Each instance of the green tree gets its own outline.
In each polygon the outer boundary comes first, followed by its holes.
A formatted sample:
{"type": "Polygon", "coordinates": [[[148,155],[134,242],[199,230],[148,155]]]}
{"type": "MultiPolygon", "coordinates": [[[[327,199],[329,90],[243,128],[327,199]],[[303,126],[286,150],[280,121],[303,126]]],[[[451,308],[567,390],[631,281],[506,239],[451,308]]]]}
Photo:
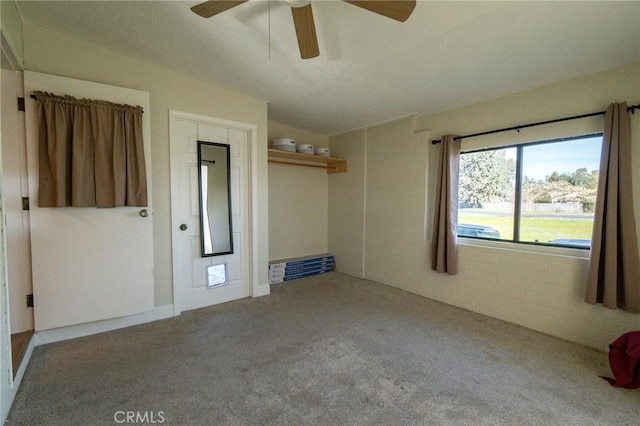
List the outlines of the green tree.
{"type": "Polygon", "coordinates": [[[551,194],[547,192],[544,193],[536,197],[533,201],[535,203],[552,203],[553,201],[551,194]]]}
{"type": "Polygon", "coordinates": [[[498,200],[504,200],[513,192],[512,185],[514,180],[515,164],[513,159],[506,159],[504,150],[493,150],[480,152],[463,154],[460,159],[459,188],[458,200],[461,206],[468,207],[482,207],[482,203],[498,200]]]}
{"type": "Polygon", "coordinates": [[[598,178],[598,170],[594,170],[589,173],[585,167],[577,169],[574,173],[567,172],[561,173],[555,171],[550,175],[546,177],[546,182],[567,182],[572,185],[589,189],[596,189],[598,178]]]}
{"type": "Polygon", "coordinates": [[[559,182],[563,181],[571,183],[571,178],[569,174],[568,173],[564,173],[560,174],[558,171],[554,171],[551,175],[547,176],[546,177],[546,182],[559,182]]]}
{"type": "Polygon", "coordinates": [[[592,213],[594,209],[596,197],[598,177],[598,170],[588,171],[585,167],[577,169],[573,172],[566,172],[560,173],[556,171],[546,177],[545,182],[526,179],[523,183],[523,202],[546,203],[550,202],[561,203],[581,203],[585,213],[592,213]]]}
{"type": "Polygon", "coordinates": [[[594,189],[597,187],[598,175],[598,170],[594,170],[589,173],[586,168],[580,168],[575,171],[571,176],[572,180],[571,182],[573,185],[589,189],[594,189]]]}

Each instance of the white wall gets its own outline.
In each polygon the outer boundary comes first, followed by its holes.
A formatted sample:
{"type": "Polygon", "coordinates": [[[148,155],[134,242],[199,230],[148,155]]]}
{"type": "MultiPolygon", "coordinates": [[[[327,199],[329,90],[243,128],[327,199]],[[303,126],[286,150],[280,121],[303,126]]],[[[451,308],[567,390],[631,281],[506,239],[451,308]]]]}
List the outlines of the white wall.
{"type": "MultiPolygon", "coordinates": [[[[324,169],[269,163],[269,260],[277,260],[309,255],[321,254],[327,252],[328,216],[328,175],[324,169]]],[[[268,132],[269,143],[278,138],[292,138],[298,143],[308,143],[318,147],[328,147],[328,137],[270,121],[268,132]]]]}
{"type": "MultiPolygon", "coordinates": [[[[506,243],[483,242],[461,239],[458,276],[448,276],[431,271],[429,263],[433,191],[439,147],[426,142],[424,157],[420,157],[419,130],[428,129],[433,139],[447,133],[464,134],[604,110],[609,102],[626,100],[630,105],[640,103],[640,64],[635,64],[439,114],[420,118],[412,123],[407,120],[367,129],[364,141],[357,132],[330,138],[330,146],[336,151],[347,145],[364,145],[366,153],[364,183],[360,175],[346,175],[340,186],[331,186],[331,201],[356,188],[366,186],[366,205],[362,216],[338,218],[330,217],[330,236],[364,222],[364,249],[351,257],[365,256],[364,276],[411,292],[602,350],[619,335],[627,331],[640,329],[640,316],[583,303],[588,253],[580,250],[535,247],[506,243]],[[427,182],[423,192],[417,182],[424,178],[427,182]],[[426,203],[426,210],[420,218],[419,208],[426,203]],[[424,174],[419,170],[421,160],[424,174]],[[420,238],[421,231],[427,238],[420,238]]],[[[602,130],[602,116],[489,137],[463,140],[463,149],[590,133],[602,130]]],[[[632,115],[634,170],[640,170],[640,114],[632,115]]],[[[350,272],[358,269],[357,261],[346,266],[345,259],[337,264],[339,271],[350,272]]],[[[340,252],[343,243],[331,238],[330,250],[340,252]]],[[[636,222],[640,224],[640,195],[635,198],[636,222]]],[[[634,188],[640,188],[640,173],[635,173],[634,188]]]]}
{"type": "Polygon", "coordinates": [[[347,160],[347,173],[333,174],[329,176],[329,228],[328,243],[329,251],[335,255],[335,261],[336,269],[344,273],[358,277],[364,277],[364,231],[365,223],[364,219],[366,187],[365,182],[366,139],[367,135],[366,130],[359,130],[330,138],[331,155],[347,160]]]}
{"type": "Polygon", "coordinates": [[[427,182],[427,156],[430,143],[429,132],[415,130],[413,119],[407,119],[367,129],[366,152],[366,193],[365,216],[365,278],[386,283],[393,281],[410,281],[414,260],[419,267],[425,263],[422,255],[412,260],[414,253],[409,247],[422,247],[425,237],[425,197],[427,182]]]}
{"type": "Polygon", "coordinates": [[[258,233],[257,261],[261,266],[259,280],[261,284],[267,284],[268,216],[259,212],[267,212],[268,205],[267,146],[267,106],[266,102],[191,78],[160,67],[26,22],[24,28],[24,62],[27,70],[142,90],[150,93],[151,107],[145,114],[151,114],[151,149],[154,227],[154,259],[155,307],[172,304],[172,281],[169,152],[169,109],[183,111],[257,125],[258,146],[256,150],[258,158],[257,200],[258,224],[254,232],[258,233]]]}
{"type": "MultiPolygon", "coordinates": [[[[22,68],[23,62],[23,25],[21,17],[17,9],[15,1],[11,0],[2,0],[0,3],[1,28],[3,41],[8,44],[7,49],[11,51],[12,57],[16,59],[15,70],[22,68]]],[[[3,68],[8,69],[8,68],[3,65],[3,68]]]]}

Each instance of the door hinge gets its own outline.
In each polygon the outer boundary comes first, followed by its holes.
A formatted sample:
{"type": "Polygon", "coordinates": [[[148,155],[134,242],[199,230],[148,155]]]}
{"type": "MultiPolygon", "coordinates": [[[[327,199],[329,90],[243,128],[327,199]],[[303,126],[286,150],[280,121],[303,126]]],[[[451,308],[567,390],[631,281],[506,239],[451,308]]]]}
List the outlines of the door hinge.
{"type": "Polygon", "coordinates": [[[30,206],[29,199],[28,197],[22,197],[22,209],[23,211],[27,211],[30,210],[30,206]]]}
{"type": "Polygon", "coordinates": [[[22,97],[18,97],[18,111],[25,111],[25,98],[22,97]]]}
{"type": "Polygon", "coordinates": [[[34,307],[34,298],[33,294],[27,294],[26,297],[26,301],[27,307],[34,307]]]}

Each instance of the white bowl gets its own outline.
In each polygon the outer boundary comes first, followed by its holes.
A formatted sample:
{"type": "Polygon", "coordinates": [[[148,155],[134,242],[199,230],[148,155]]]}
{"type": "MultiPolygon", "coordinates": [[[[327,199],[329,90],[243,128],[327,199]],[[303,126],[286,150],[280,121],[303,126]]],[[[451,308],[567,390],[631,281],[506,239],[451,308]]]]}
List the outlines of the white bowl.
{"type": "Polygon", "coordinates": [[[296,144],[295,140],[288,138],[277,138],[279,139],[274,139],[272,146],[273,149],[281,150],[291,152],[296,152],[296,144]]]}
{"type": "Polygon", "coordinates": [[[297,152],[302,153],[314,155],[314,149],[313,145],[309,144],[297,144],[296,149],[297,152]]]}
{"type": "Polygon", "coordinates": [[[329,148],[319,147],[317,148],[315,148],[315,155],[326,157],[330,157],[330,150],[329,148]]]}

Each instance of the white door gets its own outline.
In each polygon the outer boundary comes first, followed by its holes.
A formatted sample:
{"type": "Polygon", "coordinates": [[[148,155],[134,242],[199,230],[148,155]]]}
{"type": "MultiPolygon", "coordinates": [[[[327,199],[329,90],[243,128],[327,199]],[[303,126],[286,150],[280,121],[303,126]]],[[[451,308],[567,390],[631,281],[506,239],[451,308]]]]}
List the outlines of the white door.
{"type": "Polygon", "coordinates": [[[33,329],[33,309],[26,306],[26,296],[32,292],[29,229],[29,211],[23,210],[22,198],[28,196],[26,148],[24,138],[24,117],[22,112],[18,112],[17,101],[22,84],[21,72],[6,70],[1,70],[2,104],[2,175],[3,179],[2,190],[5,224],[7,271],[9,291],[11,334],[19,333],[33,329]]]}
{"type": "Polygon", "coordinates": [[[172,233],[175,300],[178,312],[217,304],[249,296],[250,292],[249,267],[249,225],[248,202],[249,198],[248,177],[248,142],[250,138],[249,130],[215,124],[215,119],[208,120],[192,118],[187,114],[172,112],[170,120],[171,131],[170,150],[171,174],[172,233]],[[201,252],[199,209],[197,149],[197,141],[212,142],[230,145],[230,169],[233,253],[219,256],[202,257],[201,252]],[[213,265],[226,265],[227,284],[212,287],[208,285],[208,268],[213,265]]]}
{"type": "MultiPolygon", "coordinates": [[[[0,421],[4,422],[9,411],[11,405],[13,390],[12,391],[13,382],[11,348],[11,333],[9,327],[9,290],[7,285],[6,262],[4,212],[2,209],[2,199],[4,195],[2,191],[2,173],[0,173],[0,214],[0,247],[0,421]]],[[[2,80],[2,104],[3,114],[5,109],[4,79],[2,80]]],[[[4,131],[0,136],[0,146],[4,144],[4,131]]],[[[0,120],[3,130],[5,125],[4,114],[0,120]]],[[[5,59],[4,50],[3,48],[1,53],[3,62],[5,59]]],[[[0,170],[3,165],[2,159],[0,154],[0,170]]]]}
{"type": "Polygon", "coordinates": [[[108,208],[41,208],[37,205],[38,175],[37,121],[35,102],[28,97],[35,90],[83,98],[97,99],[140,106],[144,107],[143,132],[148,188],[148,212],[152,212],[151,196],[150,121],[149,94],[145,92],[32,72],[24,72],[25,86],[30,207],[35,329],[42,330],[131,315],[152,310],[154,306],[153,255],[153,229],[152,214],[142,218],[141,208],[128,207],[108,208]]]}

